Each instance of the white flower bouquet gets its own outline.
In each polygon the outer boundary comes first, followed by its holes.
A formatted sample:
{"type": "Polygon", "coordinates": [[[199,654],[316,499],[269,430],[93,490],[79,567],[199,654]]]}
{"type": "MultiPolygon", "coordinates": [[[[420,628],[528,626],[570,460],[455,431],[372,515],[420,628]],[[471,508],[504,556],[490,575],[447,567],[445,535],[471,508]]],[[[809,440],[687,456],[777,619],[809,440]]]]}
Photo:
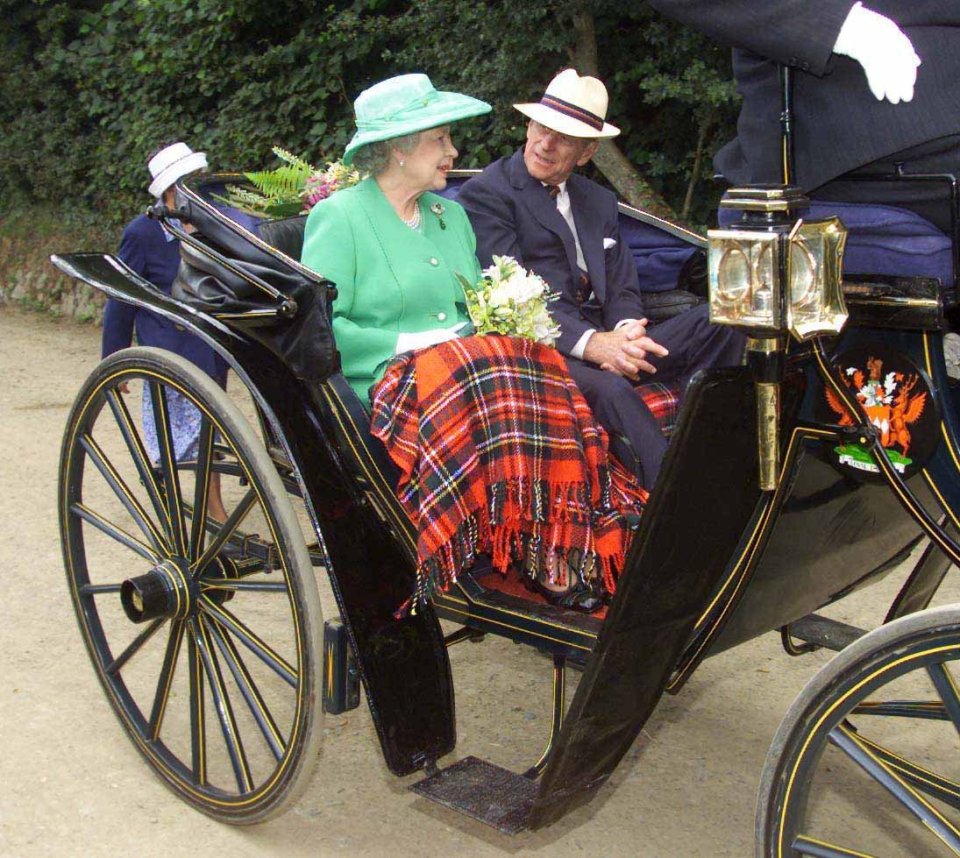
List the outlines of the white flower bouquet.
{"type": "Polygon", "coordinates": [[[493,256],[493,265],[483,270],[481,279],[476,285],[459,276],[466,296],[467,308],[477,334],[498,334],[531,339],[548,346],[553,346],[561,331],[548,310],[548,303],[558,297],[541,277],[523,268],[514,258],[507,256],[493,256]]]}

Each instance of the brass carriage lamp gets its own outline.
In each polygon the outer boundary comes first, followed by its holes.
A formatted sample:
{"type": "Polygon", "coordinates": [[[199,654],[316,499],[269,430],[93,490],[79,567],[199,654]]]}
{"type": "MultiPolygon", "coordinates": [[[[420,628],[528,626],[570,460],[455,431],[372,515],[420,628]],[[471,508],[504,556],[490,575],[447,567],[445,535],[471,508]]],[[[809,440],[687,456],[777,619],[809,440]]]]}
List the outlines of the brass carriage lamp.
{"type": "Polygon", "coordinates": [[[775,489],[779,470],[779,434],[780,384],[783,372],[788,333],[801,342],[817,336],[838,334],[848,316],[843,298],[840,271],[847,230],[838,218],[806,222],[798,216],[810,203],[797,187],[782,185],[735,187],[726,192],[719,206],[739,213],[739,219],[728,227],[708,231],[709,314],[711,322],[742,327],[747,333],[747,362],[754,370],[757,386],[760,486],[765,490],[775,489]]]}

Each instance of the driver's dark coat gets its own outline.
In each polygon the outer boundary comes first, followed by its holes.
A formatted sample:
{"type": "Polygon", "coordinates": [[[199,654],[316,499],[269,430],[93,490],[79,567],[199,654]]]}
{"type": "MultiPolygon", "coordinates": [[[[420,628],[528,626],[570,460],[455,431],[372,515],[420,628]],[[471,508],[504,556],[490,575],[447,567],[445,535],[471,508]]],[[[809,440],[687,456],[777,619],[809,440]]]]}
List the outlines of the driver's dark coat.
{"type": "Polygon", "coordinates": [[[650,5],[734,47],[734,73],[743,99],[736,139],[723,148],[714,159],[717,170],[731,183],[780,181],[780,97],[776,62],[797,68],[794,96],[797,181],[807,191],[854,169],[904,149],[960,131],[960,3],[955,0],[865,0],[865,6],[894,20],[910,39],[921,60],[913,101],[895,105],[872,96],[862,67],[852,59],[831,52],[853,0],[722,0],[650,0],[650,5]]]}

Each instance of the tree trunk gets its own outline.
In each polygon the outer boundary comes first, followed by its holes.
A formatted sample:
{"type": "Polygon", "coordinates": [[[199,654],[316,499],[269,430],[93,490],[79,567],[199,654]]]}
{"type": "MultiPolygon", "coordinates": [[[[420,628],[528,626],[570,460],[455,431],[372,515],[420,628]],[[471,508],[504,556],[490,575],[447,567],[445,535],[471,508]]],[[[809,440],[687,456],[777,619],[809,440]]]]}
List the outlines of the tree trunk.
{"type": "Polygon", "coordinates": [[[688,219],[693,200],[694,191],[698,183],[708,134],[712,127],[716,118],[716,110],[712,109],[700,125],[694,158],[687,189],[680,216],[682,220],[688,219]]]}
{"type": "MultiPolygon", "coordinates": [[[[628,160],[613,140],[608,139],[601,142],[600,147],[592,160],[624,201],[635,207],[644,209],[658,216],[676,220],[676,214],[663,198],[644,178],[628,160]]],[[[598,53],[593,14],[585,8],[585,4],[578,4],[571,13],[572,22],[575,34],[575,41],[569,52],[570,60],[579,73],[598,77],[598,53]]]]}

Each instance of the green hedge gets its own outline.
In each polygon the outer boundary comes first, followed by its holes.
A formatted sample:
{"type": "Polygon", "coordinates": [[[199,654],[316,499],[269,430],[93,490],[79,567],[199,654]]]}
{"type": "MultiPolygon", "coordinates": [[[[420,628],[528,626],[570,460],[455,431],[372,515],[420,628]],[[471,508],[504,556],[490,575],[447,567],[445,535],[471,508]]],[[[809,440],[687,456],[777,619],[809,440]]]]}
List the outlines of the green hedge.
{"type": "Polygon", "coordinates": [[[689,219],[702,222],[715,204],[716,193],[708,181],[712,150],[731,133],[734,97],[726,51],[656,16],[645,4],[619,2],[477,3],[464,0],[359,0],[322,5],[282,0],[71,0],[0,0],[0,115],[5,132],[0,141],[0,214],[28,203],[71,204],[115,225],[126,221],[145,200],[146,160],[159,145],[181,138],[208,153],[212,166],[225,169],[267,167],[271,145],[279,144],[316,162],[340,154],[352,130],[352,101],[362,88],[393,73],[415,70],[427,71],[438,86],[466,91],[494,103],[493,115],[457,128],[462,167],[481,165],[521,143],[523,121],[510,106],[516,100],[536,98],[553,73],[570,64],[577,48],[573,17],[586,15],[595,24],[598,66],[612,93],[611,119],[623,128],[622,145],[628,157],[679,212],[686,191],[699,139],[706,150],[689,219]]]}

